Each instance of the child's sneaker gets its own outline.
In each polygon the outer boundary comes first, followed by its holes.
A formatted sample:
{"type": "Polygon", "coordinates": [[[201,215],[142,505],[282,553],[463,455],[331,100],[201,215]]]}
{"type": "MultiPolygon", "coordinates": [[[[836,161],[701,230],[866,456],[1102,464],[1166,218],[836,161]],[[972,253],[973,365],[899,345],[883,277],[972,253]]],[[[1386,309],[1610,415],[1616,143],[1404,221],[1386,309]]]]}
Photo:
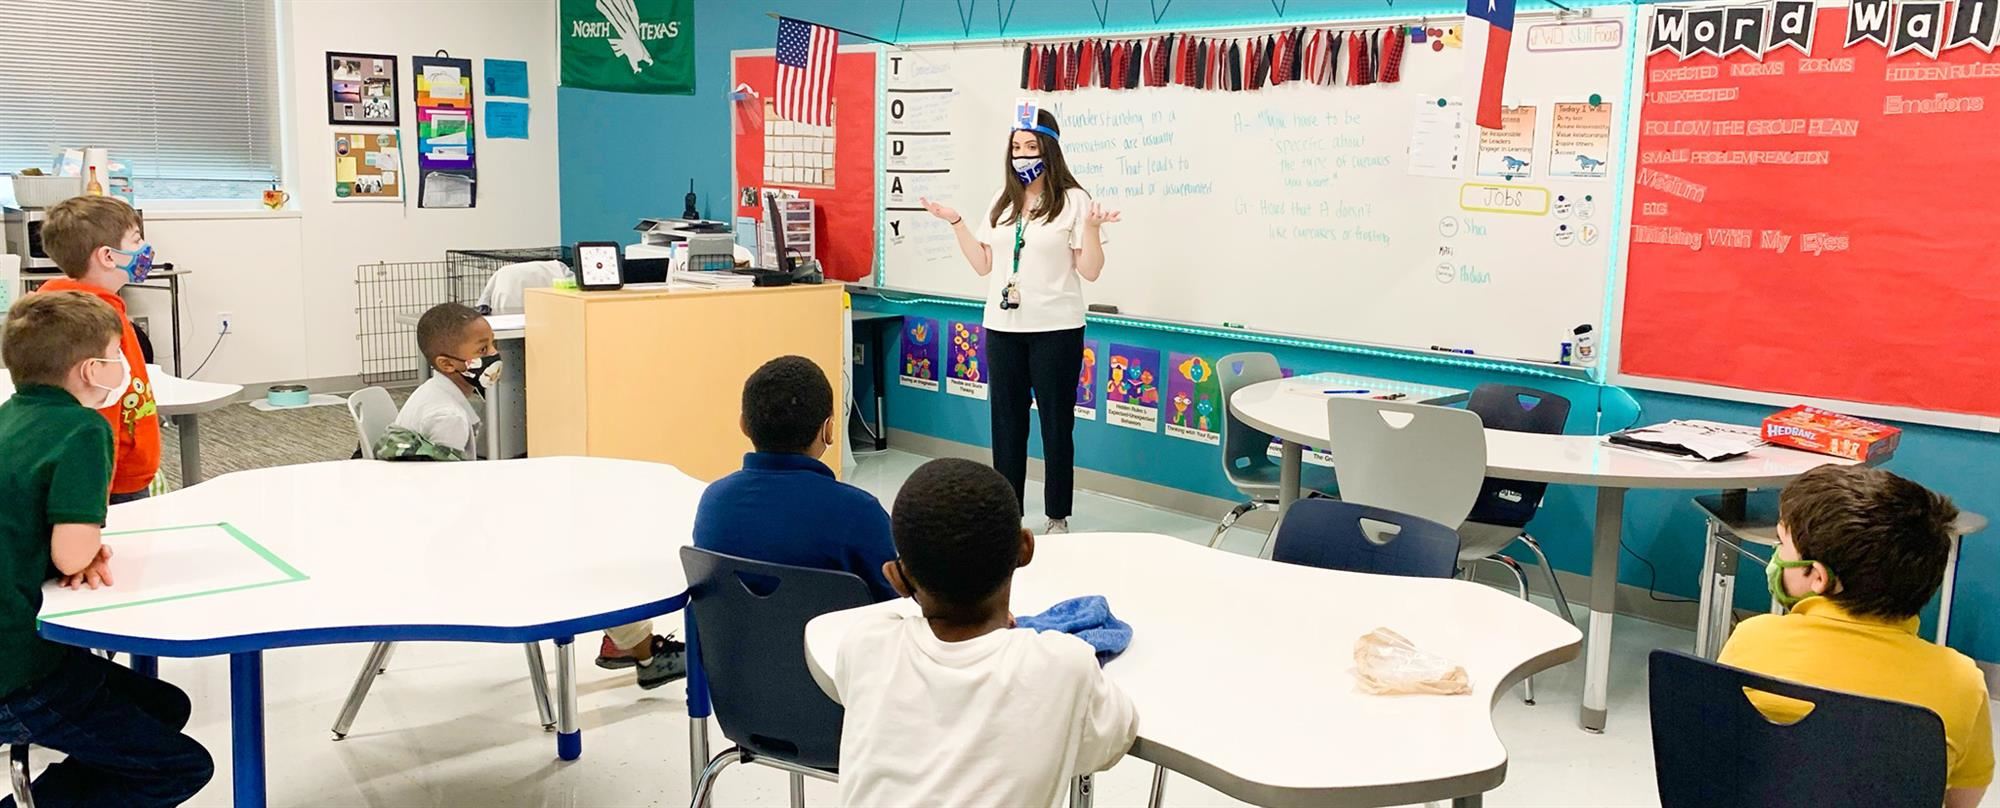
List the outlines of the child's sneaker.
{"type": "MultiPolygon", "coordinates": [[[[618,647],[613,641],[609,634],[602,636],[599,654],[595,661],[597,667],[608,670],[619,670],[635,667],[638,663],[637,657],[630,651],[618,647]]],[[[661,642],[662,638],[656,635],[651,639],[655,643],[661,642]]]]}
{"type": "Polygon", "coordinates": [[[687,672],[684,643],[656,637],[653,657],[646,662],[637,666],[637,683],[640,688],[650,690],[685,677],[687,672]]]}

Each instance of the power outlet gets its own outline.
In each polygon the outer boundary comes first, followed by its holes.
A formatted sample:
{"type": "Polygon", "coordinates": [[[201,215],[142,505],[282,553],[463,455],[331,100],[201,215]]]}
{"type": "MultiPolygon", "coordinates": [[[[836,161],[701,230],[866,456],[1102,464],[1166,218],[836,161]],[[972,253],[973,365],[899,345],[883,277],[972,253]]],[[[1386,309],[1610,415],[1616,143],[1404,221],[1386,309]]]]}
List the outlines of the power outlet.
{"type": "Polygon", "coordinates": [[[233,329],[233,315],[228,312],[221,312],[217,314],[218,335],[222,335],[231,333],[233,329]]]}

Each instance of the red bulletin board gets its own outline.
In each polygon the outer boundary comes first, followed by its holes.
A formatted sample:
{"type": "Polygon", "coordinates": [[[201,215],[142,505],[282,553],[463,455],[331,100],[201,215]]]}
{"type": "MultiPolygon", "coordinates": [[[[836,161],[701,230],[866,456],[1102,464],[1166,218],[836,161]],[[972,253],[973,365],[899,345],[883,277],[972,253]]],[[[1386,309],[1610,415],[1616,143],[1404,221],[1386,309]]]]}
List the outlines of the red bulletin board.
{"type": "MultiPolygon", "coordinates": [[[[1809,55],[1792,46],[1718,57],[1697,47],[1685,59],[1671,46],[1646,58],[1620,356],[1622,374],[1955,414],[2000,415],[2000,225],[1993,215],[2000,174],[2000,60],[1979,41],[1946,48],[1954,26],[1948,10],[1928,28],[1935,56],[1918,47],[1892,57],[1884,44],[1865,40],[1848,47],[1849,10],[1818,8],[1809,55]]],[[[1926,4],[1904,2],[1889,14],[1891,41],[1909,33],[1903,15],[1926,4]]]]}
{"type": "Polygon", "coordinates": [[[832,185],[765,181],[766,136],[775,136],[764,101],[774,98],[774,55],[733,55],[732,123],[734,130],[735,216],[763,219],[766,211],[761,198],[766,186],[797,191],[800,197],[813,200],[816,214],[815,251],[829,280],[864,281],[872,277],[875,265],[876,227],[876,52],[871,49],[837,53],[832,90],[835,120],[832,165],[832,185]],[[752,205],[744,205],[745,189],[751,190],[752,205]]]}

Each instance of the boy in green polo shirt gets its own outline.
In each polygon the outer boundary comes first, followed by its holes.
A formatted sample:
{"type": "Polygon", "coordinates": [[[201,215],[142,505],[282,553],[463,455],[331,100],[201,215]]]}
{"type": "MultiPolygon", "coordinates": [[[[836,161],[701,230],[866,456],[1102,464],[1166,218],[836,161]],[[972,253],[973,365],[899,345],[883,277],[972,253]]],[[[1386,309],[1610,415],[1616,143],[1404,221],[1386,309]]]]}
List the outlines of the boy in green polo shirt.
{"type": "MultiPolygon", "coordinates": [[[[96,410],[123,395],[132,377],[121,350],[121,317],[107,304],[79,292],[48,292],[26,296],[11,308],[0,338],[0,354],[17,390],[0,408],[0,503],[0,605],[0,739],[43,746],[66,754],[67,759],[49,766],[31,789],[43,805],[178,806],[199,791],[213,775],[213,760],[199,743],[182,733],[191,712],[188,697],[173,685],[139,675],[85,651],[49,643],[36,633],[44,582],[59,577],[64,586],[112,586],[111,550],[100,541],[112,474],[114,434],[96,410]]],[[[10,797],[0,799],[0,808],[14,808],[10,797]]]]}

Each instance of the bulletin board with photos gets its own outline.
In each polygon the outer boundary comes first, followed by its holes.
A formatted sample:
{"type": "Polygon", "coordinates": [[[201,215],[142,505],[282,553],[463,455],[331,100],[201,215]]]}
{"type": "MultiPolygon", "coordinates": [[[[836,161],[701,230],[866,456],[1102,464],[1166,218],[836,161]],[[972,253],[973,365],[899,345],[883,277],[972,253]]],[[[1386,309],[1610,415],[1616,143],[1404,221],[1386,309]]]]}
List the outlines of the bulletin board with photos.
{"type": "Polygon", "coordinates": [[[390,55],[327,52],[326,57],[328,92],[328,119],[331,124],[383,126],[398,126],[399,118],[397,57],[390,55]]]}

